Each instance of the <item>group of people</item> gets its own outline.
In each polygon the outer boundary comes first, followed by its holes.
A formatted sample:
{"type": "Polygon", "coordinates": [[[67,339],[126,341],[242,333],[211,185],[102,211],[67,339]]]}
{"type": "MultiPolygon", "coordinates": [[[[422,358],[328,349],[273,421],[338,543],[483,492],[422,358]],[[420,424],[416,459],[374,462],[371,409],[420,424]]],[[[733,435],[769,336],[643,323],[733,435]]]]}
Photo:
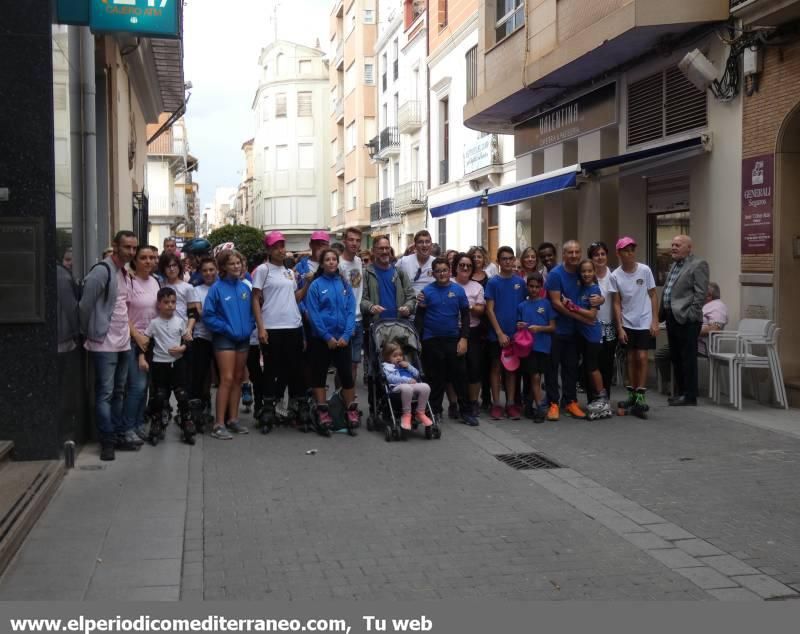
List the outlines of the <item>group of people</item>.
{"type": "Polygon", "coordinates": [[[672,262],[659,306],[653,272],[637,258],[637,242],[624,236],[614,244],[619,268],[609,269],[609,247],[594,241],[585,252],[575,239],[563,243],[559,264],[555,245],[547,242],[516,255],[511,247],[499,247],[494,264],[482,246],[438,256],[429,231],[418,231],[409,252],[396,259],[387,235],[374,237],[371,252],[362,251],[362,231],[350,227],[335,249],[326,230],[312,232],[309,255],[298,260],[287,256],[285,235],[275,230],[264,237],[265,260],[254,267],[229,243],[212,255],[206,240],[193,241],[182,258],[172,242],[160,255],[155,247],[138,245],[135,234],[123,230],[114,237],[112,253],[87,273],[79,303],[81,330],[94,367],[96,416],[102,459],[113,460],[115,448],[136,449],[148,436],[144,417],[156,417],[175,394],[185,442],[193,443],[200,412],[210,404],[210,372],[215,371],[217,388],[211,437],[224,440],[249,431],[238,419],[243,386],[252,385],[259,419],[269,421],[287,391],[289,412],[298,411],[311,396],[321,426],[333,424],[327,405],[327,376],[334,367],[349,425],[359,424],[355,385],[371,320],[412,319],[422,342],[422,368],[412,367],[394,342],[369,353],[380,355],[385,380],[402,401],[401,425],[408,430],[413,416],[423,425],[433,424],[425,409],[428,402],[434,417],[443,417],[445,394],[449,401],[448,416],[475,427],[484,408],[494,420],[527,416],[537,422],[558,420],[562,411],[577,419],[610,416],[610,394],[619,345],[625,348],[628,386],[620,408],[646,412],[648,353],[663,321],[677,390],[669,405],[694,405],[697,400],[697,338],[720,323],[703,325],[709,265],[692,254],[692,238],[677,235],[671,244],[672,262]],[[584,385],[588,400],[585,410],[578,403],[578,384],[584,385]]]}

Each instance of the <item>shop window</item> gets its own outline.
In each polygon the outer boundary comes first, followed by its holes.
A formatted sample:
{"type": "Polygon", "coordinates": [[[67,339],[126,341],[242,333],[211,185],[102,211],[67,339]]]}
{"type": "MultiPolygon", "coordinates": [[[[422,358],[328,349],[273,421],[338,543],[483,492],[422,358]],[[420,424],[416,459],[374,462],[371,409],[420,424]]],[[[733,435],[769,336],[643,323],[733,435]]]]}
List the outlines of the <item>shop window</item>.
{"type": "MultiPolygon", "coordinates": [[[[673,238],[678,235],[690,235],[690,211],[676,211],[648,215],[648,240],[647,259],[656,281],[657,286],[664,286],[669,270],[672,265],[671,250],[671,243],[673,238]]],[[[643,259],[643,255],[638,256],[643,259]]]]}

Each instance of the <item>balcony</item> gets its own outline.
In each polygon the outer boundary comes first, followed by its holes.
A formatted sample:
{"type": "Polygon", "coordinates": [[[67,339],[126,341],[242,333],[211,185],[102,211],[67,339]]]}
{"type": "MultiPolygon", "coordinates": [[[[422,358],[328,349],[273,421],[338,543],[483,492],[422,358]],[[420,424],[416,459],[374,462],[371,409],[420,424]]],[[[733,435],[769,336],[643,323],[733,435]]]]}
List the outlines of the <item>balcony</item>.
{"type": "Polygon", "coordinates": [[[399,214],[395,209],[393,198],[385,198],[380,201],[370,204],[370,221],[373,226],[381,226],[398,222],[400,219],[399,214]]]}
{"type": "Polygon", "coordinates": [[[439,184],[441,185],[445,184],[449,182],[449,159],[440,160],[439,167],[439,184]]]}
{"type": "Polygon", "coordinates": [[[334,109],[335,121],[338,123],[344,120],[344,102],[343,97],[338,97],[335,103],[334,109]]]}
{"type": "Polygon", "coordinates": [[[424,209],[427,204],[427,192],[423,181],[412,181],[399,185],[395,192],[395,208],[398,213],[403,213],[419,209],[424,209]]]}
{"type": "Polygon", "coordinates": [[[730,0],[730,11],[737,18],[742,19],[745,24],[757,24],[761,26],[777,26],[800,18],[800,4],[795,0],[784,0],[770,2],[766,0],[730,0]]]}
{"type": "Polygon", "coordinates": [[[399,109],[398,114],[398,128],[400,133],[411,133],[421,128],[423,119],[422,114],[421,101],[413,100],[405,102],[399,109]]]}
{"type": "Polygon", "coordinates": [[[335,66],[337,70],[344,68],[344,61],[343,57],[344,49],[344,45],[343,40],[339,39],[336,49],[334,58],[335,66]]]}
{"type": "MultiPolygon", "coordinates": [[[[617,68],[657,49],[675,51],[691,46],[706,30],[710,33],[716,25],[728,19],[731,9],[731,0],[673,0],[659,3],[652,0],[608,0],[604,2],[587,2],[583,0],[548,0],[543,3],[528,3],[527,23],[537,25],[527,44],[532,54],[525,56],[527,66],[523,69],[518,52],[525,48],[526,29],[517,29],[499,42],[492,30],[481,33],[482,43],[477,50],[482,62],[474,98],[468,100],[463,112],[465,127],[498,133],[513,133],[515,125],[536,115],[545,104],[554,100],[563,101],[564,95],[605,76],[617,68]],[[525,76],[527,86],[521,86],[510,77],[525,76]],[[553,9],[542,12],[542,4],[553,9]],[[509,68],[509,59],[516,60],[509,68]]],[[[485,12],[494,14],[494,2],[482,0],[485,12]]]]}
{"type": "Polygon", "coordinates": [[[335,166],[335,172],[337,176],[343,174],[345,169],[345,158],[343,153],[338,153],[336,157],[335,166]]]}
{"type": "Polygon", "coordinates": [[[400,141],[398,128],[394,126],[388,126],[382,130],[379,136],[379,146],[376,155],[379,158],[384,158],[389,156],[398,155],[400,150],[400,141]]]}

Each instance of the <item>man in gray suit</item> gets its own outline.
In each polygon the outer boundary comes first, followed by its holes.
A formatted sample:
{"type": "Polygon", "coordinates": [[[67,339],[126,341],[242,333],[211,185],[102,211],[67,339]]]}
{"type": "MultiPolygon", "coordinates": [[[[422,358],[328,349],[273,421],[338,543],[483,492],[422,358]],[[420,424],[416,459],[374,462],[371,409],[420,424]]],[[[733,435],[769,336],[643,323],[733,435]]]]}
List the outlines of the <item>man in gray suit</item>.
{"type": "Polygon", "coordinates": [[[692,239],[686,235],[678,235],[671,242],[671,253],[673,262],[663,291],[659,319],[666,322],[671,361],[677,394],[668,401],[671,406],[697,405],[698,380],[697,363],[697,341],[701,330],[703,318],[702,308],[705,300],[709,278],[709,268],[707,262],[696,257],[692,252],[692,239]]]}

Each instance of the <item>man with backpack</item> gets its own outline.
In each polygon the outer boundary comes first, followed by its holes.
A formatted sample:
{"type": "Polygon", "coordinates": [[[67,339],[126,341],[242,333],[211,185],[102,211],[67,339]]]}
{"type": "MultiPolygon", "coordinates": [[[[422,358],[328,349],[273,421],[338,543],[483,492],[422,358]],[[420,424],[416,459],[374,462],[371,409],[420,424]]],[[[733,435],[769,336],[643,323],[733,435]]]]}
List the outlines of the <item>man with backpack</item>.
{"type": "Polygon", "coordinates": [[[140,449],[142,442],[132,430],[126,433],[123,412],[124,395],[127,377],[130,336],[127,303],[130,281],[125,267],[134,257],[138,243],[137,237],[133,232],[122,230],[114,236],[112,254],[92,267],[84,281],[82,296],[78,306],[81,330],[85,338],[84,346],[89,353],[95,375],[95,415],[101,449],[100,460],[115,460],[115,449],[140,449]]]}

